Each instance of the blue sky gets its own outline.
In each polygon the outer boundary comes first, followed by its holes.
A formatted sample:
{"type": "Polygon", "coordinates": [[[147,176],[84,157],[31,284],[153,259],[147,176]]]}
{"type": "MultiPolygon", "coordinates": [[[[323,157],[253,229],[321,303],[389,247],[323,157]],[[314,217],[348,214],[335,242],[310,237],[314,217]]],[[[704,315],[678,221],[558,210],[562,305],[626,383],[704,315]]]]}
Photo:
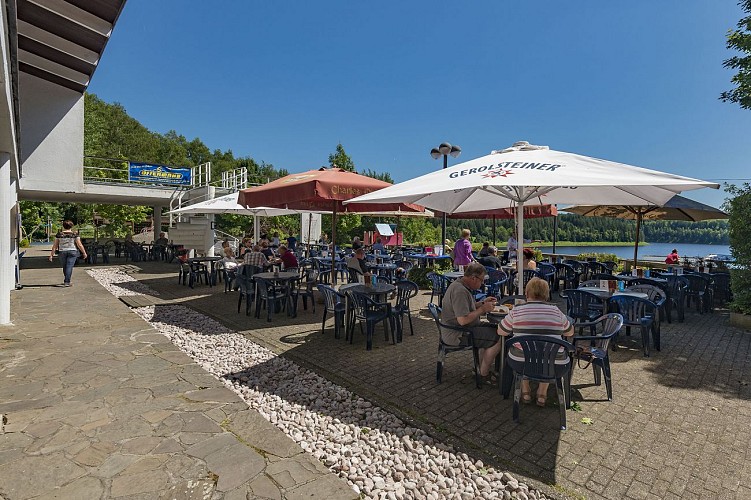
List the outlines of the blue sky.
{"type": "MultiPolygon", "coordinates": [[[[730,179],[751,180],[751,111],[718,100],[719,93],[730,88],[732,73],[721,66],[733,54],[725,48],[725,35],[743,15],[735,0],[633,0],[629,2],[492,1],[306,2],[131,0],[126,5],[88,90],[109,102],[118,102],[149,129],[162,133],[173,129],[191,139],[198,136],[205,144],[297,172],[327,164],[328,156],[340,141],[359,170],[389,171],[397,183],[442,167],[428,152],[444,140],[462,146],[463,152],[451,165],[524,140],[558,149],[718,182],[730,179]]],[[[702,190],[686,193],[689,197],[717,206],[726,198],[722,191],[702,190]]]]}

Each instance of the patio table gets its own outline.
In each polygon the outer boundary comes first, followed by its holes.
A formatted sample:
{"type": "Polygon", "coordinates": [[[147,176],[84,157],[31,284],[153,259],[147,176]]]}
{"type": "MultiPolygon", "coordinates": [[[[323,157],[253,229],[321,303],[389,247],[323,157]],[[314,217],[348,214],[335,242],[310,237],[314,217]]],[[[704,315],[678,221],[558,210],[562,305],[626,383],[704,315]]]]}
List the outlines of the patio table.
{"type": "Polygon", "coordinates": [[[196,263],[210,263],[209,287],[216,285],[216,271],[215,266],[217,262],[222,260],[222,257],[216,256],[205,256],[203,257],[195,257],[189,258],[185,261],[189,264],[196,263]]]}
{"type": "MultiPolygon", "coordinates": [[[[296,272],[267,272],[257,273],[253,275],[253,278],[260,278],[268,281],[272,281],[276,285],[284,286],[286,290],[287,312],[288,316],[295,317],[296,315],[296,304],[293,305],[291,301],[292,296],[291,295],[292,288],[289,283],[300,278],[300,273],[296,272]]],[[[271,305],[267,305],[267,307],[271,307],[271,305]]],[[[257,289],[256,291],[256,297],[257,295],[257,289]]]]}

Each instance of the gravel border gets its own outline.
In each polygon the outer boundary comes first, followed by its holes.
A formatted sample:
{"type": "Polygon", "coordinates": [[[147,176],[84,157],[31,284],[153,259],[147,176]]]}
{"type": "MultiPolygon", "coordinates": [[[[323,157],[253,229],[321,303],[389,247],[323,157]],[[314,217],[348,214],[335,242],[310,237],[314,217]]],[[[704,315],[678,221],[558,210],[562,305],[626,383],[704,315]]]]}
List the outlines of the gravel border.
{"type": "MultiPolygon", "coordinates": [[[[399,418],[344,388],[289,360],[281,357],[212,319],[183,305],[140,307],[133,310],[231,390],[303,448],[348,482],[355,492],[367,498],[431,498],[455,498],[459,499],[496,498],[545,499],[544,494],[519,481],[507,472],[498,471],[428,436],[424,431],[404,424],[399,418]]],[[[94,268],[86,271],[115,297],[154,292],[120,268],[94,268]]]]}

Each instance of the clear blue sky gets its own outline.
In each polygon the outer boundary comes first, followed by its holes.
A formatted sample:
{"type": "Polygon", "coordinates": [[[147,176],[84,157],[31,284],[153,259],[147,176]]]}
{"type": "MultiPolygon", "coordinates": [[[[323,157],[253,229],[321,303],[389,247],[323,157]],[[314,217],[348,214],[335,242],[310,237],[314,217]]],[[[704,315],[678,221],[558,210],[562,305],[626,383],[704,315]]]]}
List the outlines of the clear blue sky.
{"type": "MultiPolygon", "coordinates": [[[[733,54],[725,48],[725,35],[743,15],[735,0],[633,0],[629,2],[476,0],[471,2],[419,1],[354,2],[348,1],[309,2],[130,0],[125,6],[89,90],[109,102],[118,102],[149,129],[162,133],[173,129],[191,139],[197,136],[212,149],[225,149],[296,172],[327,164],[328,156],[340,141],[360,170],[388,171],[398,183],[441,167],[428,153],[443,140],[462,146],[462,156],[449,164],[478,157],[522,139],[559,149],[713,181],[751,178],[751,111],[717,100],[721,91],[730,89],[731,72],[721,66],[733,54]]],[[[726,198],[721,191],[699,190],[687,196],[717,206],[726,198]]]]}

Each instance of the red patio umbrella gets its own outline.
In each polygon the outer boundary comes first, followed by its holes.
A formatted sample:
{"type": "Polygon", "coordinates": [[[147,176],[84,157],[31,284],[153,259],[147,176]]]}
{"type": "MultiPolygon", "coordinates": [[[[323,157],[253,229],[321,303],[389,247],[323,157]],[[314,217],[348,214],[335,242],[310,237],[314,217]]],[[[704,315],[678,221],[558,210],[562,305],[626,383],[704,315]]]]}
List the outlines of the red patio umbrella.
{"type": "MultiPolygon", "coordinates": [[[[332,213],[332,241],[335,245],[336,231],[335,233],[337,212],[375,212],[385,211],[424,212],[424,206],[402,203],[383,204],[377,203],[363,203],[343,205],[344,201],[388,187],[390,183],[338,168],[322,168],[296,174],[292,174],[263,185],[239,191],[238,203],[247,207],[262,206],[332,213]]],[[[332,281],[336,283],[335,262],[335,252],[332,252],[332,281]]]]}
{"type": "MultiPolygon", "coordinates": [[[[492,219],[493,223],[493,244],[496,245],[496,219],[504,220],[516,218],[516,207],[507,207],[498,209],[450,214],[448,217],[452,219],[492,219]]],[[[523,211],[525,219],[531,218],[554,217],[558,214],[556,206],[548,205],[525,205],[523,211]]]]}

